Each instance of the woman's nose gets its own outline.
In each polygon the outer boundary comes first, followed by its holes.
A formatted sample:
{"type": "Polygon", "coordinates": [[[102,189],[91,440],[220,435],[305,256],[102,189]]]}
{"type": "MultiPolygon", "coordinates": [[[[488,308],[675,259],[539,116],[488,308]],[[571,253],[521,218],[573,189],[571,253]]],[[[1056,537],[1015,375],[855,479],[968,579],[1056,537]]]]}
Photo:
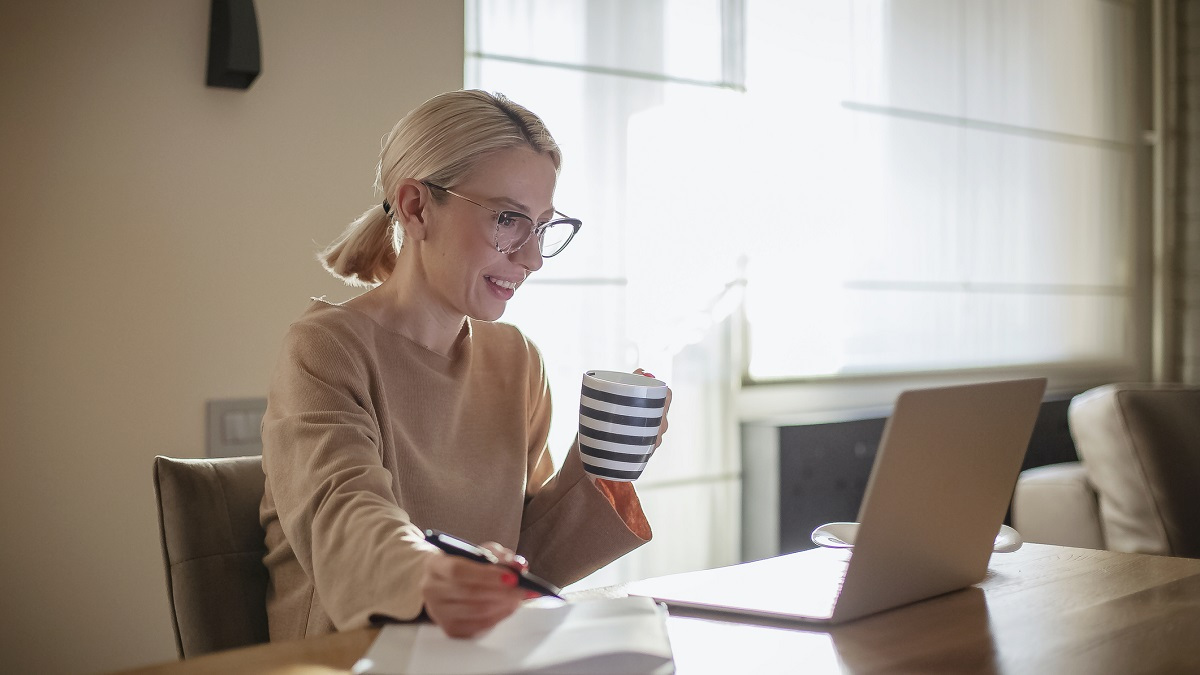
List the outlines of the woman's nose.
{"type": "Polygon", "coordinates": [[[518,250],[509,254],[510,260],[521,265],[531,272],[539,270],[543,264],[543,259],[540,249],[540,243],[536,237],[532,237],[518,250]]]}

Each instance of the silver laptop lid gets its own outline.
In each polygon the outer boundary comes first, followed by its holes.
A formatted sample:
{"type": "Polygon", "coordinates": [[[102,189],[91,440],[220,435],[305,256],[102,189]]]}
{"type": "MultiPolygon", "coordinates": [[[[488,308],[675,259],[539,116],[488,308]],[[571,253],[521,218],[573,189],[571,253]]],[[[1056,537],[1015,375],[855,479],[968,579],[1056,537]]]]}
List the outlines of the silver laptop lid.
{"type": "Polygon", "coordinates": [[[832,619],[839,622],[965,587],[984,579],[997,532],[1010,500],[1046,386],[1044,377],[907,391],[902,393],[886,426],[860,511],[855,547],[832,619]]]}

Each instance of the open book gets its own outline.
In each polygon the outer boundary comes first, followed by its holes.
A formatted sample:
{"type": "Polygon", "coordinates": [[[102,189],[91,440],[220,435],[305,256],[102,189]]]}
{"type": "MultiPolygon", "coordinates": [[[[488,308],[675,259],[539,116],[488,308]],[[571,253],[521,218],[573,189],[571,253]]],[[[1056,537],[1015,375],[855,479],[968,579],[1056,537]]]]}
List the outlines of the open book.
{"type": "Polygon", "coordinates": [[[436,624],[392,624],[384,626],[370,649],[355,666],[353,672],[362,675],[436,674],[479,675],[498,673],[674,673],[671,649],[665,625],[666,610],[645,596],[551,604],[536,601],[523,606],[485,634],[469,639],[448,638],[436,624]]]}

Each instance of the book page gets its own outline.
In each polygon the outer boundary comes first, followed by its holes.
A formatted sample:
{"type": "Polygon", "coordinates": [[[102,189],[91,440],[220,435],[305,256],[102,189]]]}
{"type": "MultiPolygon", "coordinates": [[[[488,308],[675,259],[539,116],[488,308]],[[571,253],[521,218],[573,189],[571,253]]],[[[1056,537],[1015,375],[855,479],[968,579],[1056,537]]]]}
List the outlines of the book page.
{"type": "Polygon", "coordinates": [[[648,598],[629,597],[547,605],[538,602],[525,605],[488,632],[471,639],[448,638],[439,626],[431,624],[385,626],[368,652],[355,668],[355,673],[384,675],[393,673],[474,675],[552,671],[558,673],[671,672],[672,655],[665,625],[665,611],[648,598]]]}

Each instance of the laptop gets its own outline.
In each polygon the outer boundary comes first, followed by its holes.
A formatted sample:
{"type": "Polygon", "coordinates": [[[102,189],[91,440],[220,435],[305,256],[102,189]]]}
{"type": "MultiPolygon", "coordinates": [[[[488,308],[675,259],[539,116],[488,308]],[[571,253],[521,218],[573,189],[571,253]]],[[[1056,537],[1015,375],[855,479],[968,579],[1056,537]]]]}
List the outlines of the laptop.
{"type": "Polygon", "coordinates": [[[647,596],[673,607],[805,623],[837,624],[971,586],[984,578],[995,540],[1008,507],[1046,387],[1046,379],[1038,378],[911,390],[901,393],[887,422],[859,513],[859,525],[853,550],[820,548],[728,567],[656,578],[628,584],[628,594],[647,596]]]}

